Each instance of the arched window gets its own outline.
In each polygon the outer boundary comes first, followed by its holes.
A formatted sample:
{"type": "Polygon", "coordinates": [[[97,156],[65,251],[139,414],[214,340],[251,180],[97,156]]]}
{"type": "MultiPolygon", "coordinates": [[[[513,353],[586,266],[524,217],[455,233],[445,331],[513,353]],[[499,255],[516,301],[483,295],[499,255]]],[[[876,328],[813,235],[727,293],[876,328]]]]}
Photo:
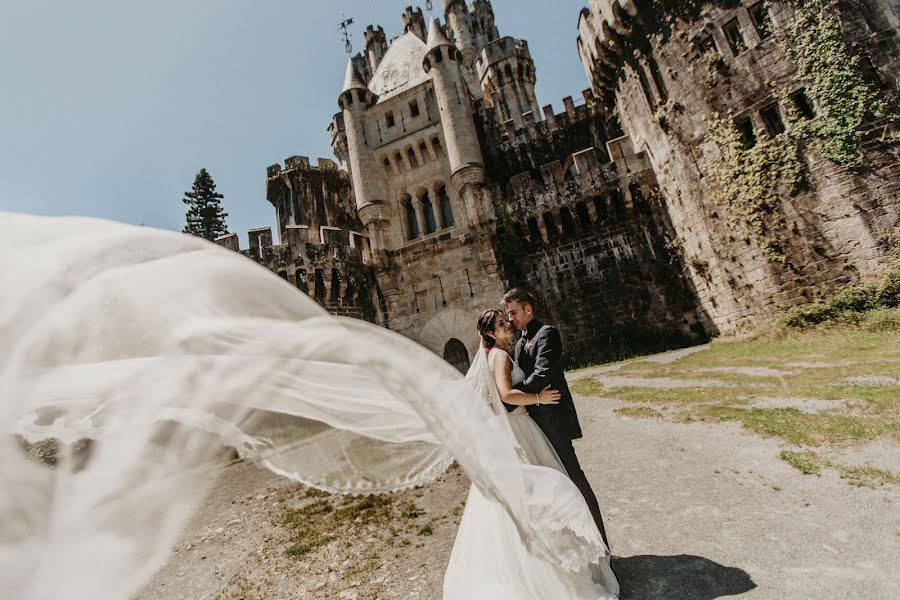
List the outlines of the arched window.
{"type": "Polygon", "coordinates": [[[391,165],[390,161],[388,157],[384,157],[383,162],[384,169],[386,173],[390,173],[391,171],[391,165]]]}
{"type": "Polygon", "coordinates": [[[603,224],[608,218],[608,212],[607,203],[605,198],[600,196],[596,196],[593,200],[597,216],[597,224],[603,224]]]}
{"type": "Polygon", "coordinates": [[[419,147],[419,152],[423,161],[423,162],[427,162],[428,158],[428,150],[426,145],[424,142],[420,142],[419,147]]]}
{"type": "Polygon", "coordinates": [[[398,171],[402,171],[403,161],[401,154],[399,152],[395,153],[394,161],[397,167],[398,171]]]}
{"type": "Polygon", "coordinates": [[[576,213],[578,217],[579,222],[583,230],[587,231],[590,230],[591,225],[590,218],[587,208],[584,202],[578,202],[576,205],[576,213]]]}
{"type": "Polygon", "coordinates": [[[404,211],[407,228],[407,239],[411,240],[417,238],[419,235],[419,230],[417,216],[410,196],[406,196],[402,203],[403,211],[404,211]]]}
{"type": "Polygon", "coordinates": [[[298,269],[295,273],[295,280],[297,288],[304,292],[304,293],[308,293],[307,282],[307,275],[306,271],[302,269],[298,269]]]}
{"type": "Polygon", "coordinates": [[[627,215],[624,195],[620,189],[616,188],[612,194],[612,201],[616,219],[619,221],[624,221],[627,219],[627,215]]]}
{"type": "Polygon", "coordinates": [[[439,200],[440,208],[439,206],[442,222],[442,227],[447,228],[453,226],[455,223],[451,203],[445,187],[441,186],[437,192],[439,200]]]}
{"type": "Polygon", "coordinates": [[[546,228],[549,240],[553,241],[558,238],[558,232],[555,221],[554,215],[550,212],[546,212],[543,216],[544,223],[546,228]]]}
{"type": "Polygon", "coordinates": [[[340,274],[338,270],[333,268],[332,270],[331,285],[330,296],[330,300],[332,303],[336,303],[340,302],[340,290],[341,278],[340,274]]]}
{"type": "Polygon", "coordinates": [[[530,217],[527,221],[529,232],[529,237],[532,242],[538,243],[543,241],[542,237],[537,221],[534,217],[530,217]]]}
{"type": "Polygon", "coordinates": [[[410,165],[414,168],[418,166],[418,161],[412,148],[407,148],[407,155],[410,165]]]}
{"type": "Polygon", "coordinates": [[[507,80],[511,82],[514,78],[511,65],[508,62],[504,67],[504,73],[506,77],[507,80]]]}
{"type": "Polygon", "coordinates": [[[442,146],[439,138],[437,137],[436,137],[432,139],[432,147],[436,155],[440,155],[442,151],[442,146]]]}
{"type": "Polygon", "coordinates": [[[316,299],[321,299],[325,297],[325,284],[324,275],[322,269],[315,269],[315,291],[314,295],[316,299]]]}
{"type": "Polygon", "coordinates": [[[564,236],[568,237],[572,237],[576,235],[576,228],[575,223],[569,208],[563,206],[560,210],[560,218],[564,236]]]}
{"type": "Polygon", "coordinates": [[[468,352],[464,344],[456,338],[452,338],[446,343],[443,354],[444,359],[462,373],[465,374],[468,370],[470,365],[468,352]]]}
{"type": "Polygon", "coordinates": [[[423,212],[425,223],[425,235],[436,232],[437,228],[434,210],[430,197],[427,191],[419,198],[423,206],[423,212]]]}
{"type": "Polygon", "coordinates": [[[349,273],[347,280],[347,285],[345,293],[343,298],[346,303],[354,303],[354,296],[357,290],[357,282],[358,274],[353,273],[349,273]]]}

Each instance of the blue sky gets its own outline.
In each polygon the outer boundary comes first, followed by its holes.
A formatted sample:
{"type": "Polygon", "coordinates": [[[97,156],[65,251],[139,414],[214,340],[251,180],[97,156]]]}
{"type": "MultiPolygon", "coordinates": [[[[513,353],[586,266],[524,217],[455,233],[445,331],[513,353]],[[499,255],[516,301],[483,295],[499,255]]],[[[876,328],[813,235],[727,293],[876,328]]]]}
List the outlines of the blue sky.
{"type": "MultiPolygon", "coordinates": [[[[389,38],[402,33],[400,16],[408,0],[336,0],[329,2],[302,0],[105,0],[11,0],[0,6],[0,210],[52,215],[88,215],[180,231],[184,222],[183,194],[201,167],[209,169],[225,199],[229,229],[238,232],[245,247],[247,229],[273,224],[273,210],[265,199],[265,167],[294,154],[331,157],[328,128],[347,61],[336,29],[342,12],[356,20],[351,29],[355,52],[362,47],[362,32],[368,23],[382,24],[389,38]]],[[[584,0],[493,0],[499,33],[528,40],[537,68],[539,102],[562,111],[562,96],[578,96],[587,83],[575,49],[577,17],[584,0]]],[[[435,13],[442,13],[442,0],[435,0],[435,13]]]]}

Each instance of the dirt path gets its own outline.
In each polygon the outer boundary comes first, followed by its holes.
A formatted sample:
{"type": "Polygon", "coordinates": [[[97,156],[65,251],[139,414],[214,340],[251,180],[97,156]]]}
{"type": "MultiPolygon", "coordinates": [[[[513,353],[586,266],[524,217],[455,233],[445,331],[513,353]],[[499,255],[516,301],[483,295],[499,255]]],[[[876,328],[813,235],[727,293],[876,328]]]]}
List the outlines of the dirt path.
{"type": "MultiPolygon", "coordinates": [[[[655,419],[625,417],[612,412],[626,404],[601,398],[575,398],[586,436],[576,447],[601,504],[622,584],[622,600],[706,600],[733,595],[761,600],[887,599],[900,598],[900,490],[890,484],[874,489],[850,486],[830,470],[820,477],[805,475],[779,459],[780,442],[746,433],[733,424],[677,424],[655,419]]],[[[433,485],[394,497],[387,522],[348,524],[338,539],[299,558],[285,555],[292,534],[280,521],[285,509],[309,502],[299,488],[247,463],[227,467],[214,491],[186,531],[171,560],[139,598],[253,598],[440,599],[442,571],[448,557],[468,482],[455,468],[433,485]]],[[[891,451],[890,461],[897,462],[898,453],[891,451]]]]}

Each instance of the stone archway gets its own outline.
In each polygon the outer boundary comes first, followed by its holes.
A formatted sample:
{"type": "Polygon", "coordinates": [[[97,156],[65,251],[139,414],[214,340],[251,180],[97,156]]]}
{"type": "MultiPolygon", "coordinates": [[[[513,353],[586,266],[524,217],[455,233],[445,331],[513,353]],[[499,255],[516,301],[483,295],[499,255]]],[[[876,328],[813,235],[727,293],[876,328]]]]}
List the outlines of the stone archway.
{"type": "Polygon", "coordinates": [[[464,344],[456,338],[451,338],[445,345],[443,353],[443,358],[463,374],[467,372],[470,366],[470,361],[468,352],[464,344]]]}
{"type": "Polygon", "coordinates": [[[410,337],[439,356],[443,357],[446,344],[452,339],[458,340],[466,350],[467,357],[470,361],[480,346],[480,338],[477,333],[476,328],[477,314],[473,315],[459,309],[445,309],[430,319],[420,331],[410,337]]]}

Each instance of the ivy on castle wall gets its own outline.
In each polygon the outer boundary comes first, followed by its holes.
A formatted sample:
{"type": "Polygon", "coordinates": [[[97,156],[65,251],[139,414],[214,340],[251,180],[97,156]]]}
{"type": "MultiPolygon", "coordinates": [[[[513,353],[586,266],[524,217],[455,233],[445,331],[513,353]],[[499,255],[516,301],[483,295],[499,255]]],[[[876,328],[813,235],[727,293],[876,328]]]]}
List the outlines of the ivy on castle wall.
{"type": "Polygon", "coordinates": [[[709,136],[720,147],[721,155],[711,166],[711,174],[717,185],[718,201],[729,208],[732,216],[746,227],[767,259],[782,262],[786,259],[779,234],[783,221],[780,210],[780,200],[786,194],[791,195],[804,182],[805,170],[801,149],[811,143],[824,157],[846,168],[860,167],[862,161],[860,153],[861,127],[866,120],[873,118],[895,125],[900,119],[896,101],[885,99],[865,81],[859,68],[859,57],[852,54],[847,46],[839,16],[827,10],[822,0],[791,0],[795,13],[788,37],[781,44],[797,66],[799,76],[807,85],[806,91],[816,104],[817,114],[810,120],[803,120],[783,89],[780,105],[790,129],[774,137],[767,137],[751,148],[745,147],[733,123],[716,115],[709,124],[709,136]]]}
{"type": "Polygon", "coordinates": [[[494,191],[498,193],[490,193],[496,217],[496,235],[497,253],[507,284],[512,287],[528,284],[522,265],[528,252],[528,248],[525,240],[517,234],[507,201],[501,198],[498,190],[494,191]]]}
{"type": "Polygon", "coordinates": [[[854,167],[862,164],[859,149],[861,124],[869,117],[897,123],[900,116],[896,99],[887,100],[865,81],[859,67],[860,57],[851,53],[846,44],[840,19],[833,10],[829,11],[822,0],[791,0],[796,12],[785,48],[796,64],[800,76],[807,84],[807,91],[819,106],[819,114],[808,129],[817,142],[824,156],[844,167],[854,167]]]}

